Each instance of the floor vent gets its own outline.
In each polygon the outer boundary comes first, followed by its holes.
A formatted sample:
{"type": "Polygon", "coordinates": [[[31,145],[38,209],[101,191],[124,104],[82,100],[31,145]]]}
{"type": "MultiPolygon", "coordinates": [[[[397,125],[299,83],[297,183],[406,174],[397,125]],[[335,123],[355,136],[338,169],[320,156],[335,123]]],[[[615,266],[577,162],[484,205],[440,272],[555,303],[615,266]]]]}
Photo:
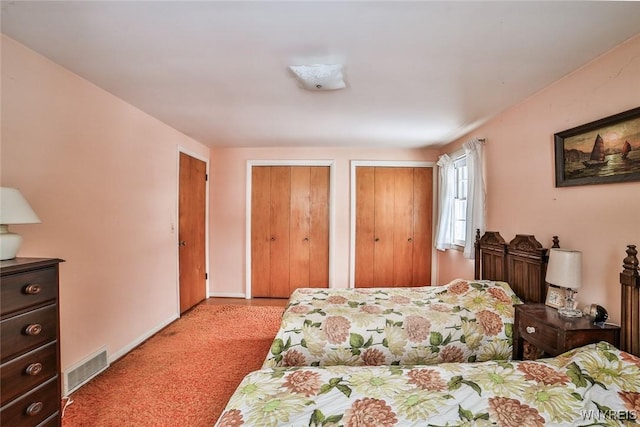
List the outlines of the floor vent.
{"type": "Polygon", "coordinates": [[[71,367],[65,374],[65,395],[68,395],[97,375],[108,367],[107,354],[107,350],[105,346],[83,361],[80,362],[71,367]]]}

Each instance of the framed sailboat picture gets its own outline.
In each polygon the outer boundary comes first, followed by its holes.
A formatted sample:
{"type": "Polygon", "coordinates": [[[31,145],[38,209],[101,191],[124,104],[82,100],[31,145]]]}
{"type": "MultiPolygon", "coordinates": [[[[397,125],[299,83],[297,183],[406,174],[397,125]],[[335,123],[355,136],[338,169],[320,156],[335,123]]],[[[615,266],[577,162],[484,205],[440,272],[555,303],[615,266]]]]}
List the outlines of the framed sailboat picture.
{"type": "Polygon", "coordinates": [[[555,163],[556,187],[634,181],[640,181],[640,107],[567,130],[555,134],[555,163]]]}

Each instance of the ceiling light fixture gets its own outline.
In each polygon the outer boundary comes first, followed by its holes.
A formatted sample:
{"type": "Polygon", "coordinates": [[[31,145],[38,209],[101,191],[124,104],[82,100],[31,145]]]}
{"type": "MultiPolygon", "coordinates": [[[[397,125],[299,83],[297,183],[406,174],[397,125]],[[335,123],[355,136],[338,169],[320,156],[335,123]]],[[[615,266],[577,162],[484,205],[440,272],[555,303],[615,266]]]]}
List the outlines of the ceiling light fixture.
{"type": "Polygon", "coordinates": [[[297,78],[301,87],[308,90],[321,91],[342,89],[346,87],[342,72],[343,65],[339,64],[315,64],[311,65],[290,66],[290,68],[297,78]]]}

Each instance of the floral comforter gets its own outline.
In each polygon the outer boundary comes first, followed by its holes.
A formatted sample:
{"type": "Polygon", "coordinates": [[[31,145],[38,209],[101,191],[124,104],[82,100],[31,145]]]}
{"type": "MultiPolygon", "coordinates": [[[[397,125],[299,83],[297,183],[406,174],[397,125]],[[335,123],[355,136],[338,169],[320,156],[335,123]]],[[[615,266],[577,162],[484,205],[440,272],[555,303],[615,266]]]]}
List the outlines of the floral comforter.
{"type": "Polygon", "coordinates": [[[354,365],[420,365],[448,362],[468,362],[494,360],[507,360],[511,358],[514,311],[513,305],[521,302],[506,282],[456,280],[446,285],[415,288],[379,288],[333,289],[303,288],[295,290],[284,313],[281,325],[262,367],[354,365]]]}
{"type": "Polygon", "coordinates": [[[481,363],[450,363],[434,366],[401,367],[397,366],[355,367],[341,366],[280,368],[264,369],[248,374],[232,396],[216,425],[220,427],[237,426],[400,426],[488,425],[530,427],[546,425],[571,426],[636,424],[640,418],[640,359],[603,342],[579,348],[554,358],[535,361],[492,361],[481,363]]]}

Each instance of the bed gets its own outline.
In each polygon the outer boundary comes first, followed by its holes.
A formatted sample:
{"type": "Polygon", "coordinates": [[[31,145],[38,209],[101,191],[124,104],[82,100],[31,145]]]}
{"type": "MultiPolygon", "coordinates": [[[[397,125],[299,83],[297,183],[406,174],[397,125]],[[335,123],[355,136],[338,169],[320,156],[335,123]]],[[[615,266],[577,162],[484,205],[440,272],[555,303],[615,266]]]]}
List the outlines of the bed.
{"type": "MultiPolygon", "coordinates": [[[[281,325],[262,367],[356,365],[421,365],[451,362],[469,362],[510,359],[512,355],[514,304],[543,301],[545,296],[544,274],[546,267],[546,250],[532,235],[517,235],[508,245],[498,232],[487,232],[482,236],[476,235],[476,280],[455,280],[446,285],[408,288],[368,288],[346,289],[302,288],[293,292],[283,315],[281,325]]],[[[553,246],[559,246],[556,237],[553,246]]]]}
{"type": "Polygon", "coordinates": [[[603,342],[577,348],[553,358],[530,361],[490,361],[478,363],[446,363],[430,366],[343,366],[272,368],[261,369],[246,376],[230,399],[216,426],[367,426],[486,425],[519,426],[562,425],[614,425],[635,424],[640,416],[640,356],[638,349],[640,327],[637,322],[640,311],[640,278],[636,248],[629,245],[620,278],[622,292],[621,349],[603,342]]]}
{"type": "Polygon", "coordinates": [[[482,280],[476,281],[456,280],[443,286],[412,288],[373,288],[333,290],[303,288],[295,291],[283,316],[281,326],[263,366],[398,365],[432,364],[447,362],[479,361],[510,358],[513,339],[513,305],[521,302],[506,282],[482,280]]]}
{"type": "Polygon", "coordinates": [[[254,372],[245,377],[232,397],[219,422],[219,426],[234,425],[275,426],[339,425],[350,426],[395,426],[458,425],[479,423],[520,426],[539,426],[549,423],[560,425],[584,425],[593,423],[602,412],[632,416],[635,410],[640,417],[640,359],[603,342],[575,349],[556,358],[537,361],[468,363],[462,364],[451,363],[434,366],[399,367],[395,366],[353,367],[301,367],[285,369],[265,369],[254,372]]]}

